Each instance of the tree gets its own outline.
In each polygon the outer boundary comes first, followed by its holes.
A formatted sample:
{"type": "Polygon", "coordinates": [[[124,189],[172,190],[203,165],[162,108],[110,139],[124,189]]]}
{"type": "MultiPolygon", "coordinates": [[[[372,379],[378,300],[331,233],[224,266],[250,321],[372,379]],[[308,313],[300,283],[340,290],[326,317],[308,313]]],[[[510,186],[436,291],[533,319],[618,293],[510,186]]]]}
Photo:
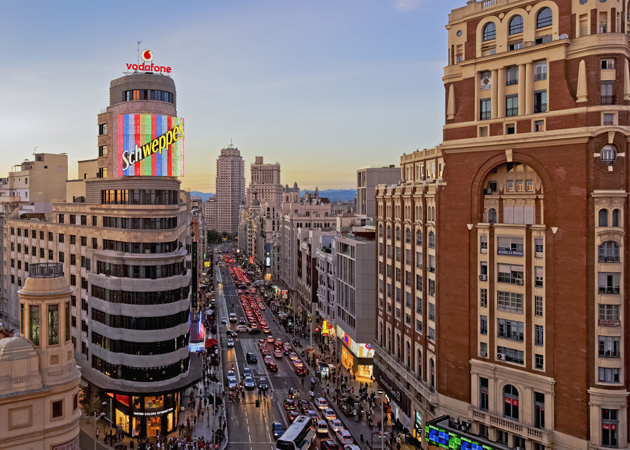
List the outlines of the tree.
{"type": "Polygon", "coordinates": [[[83,410],[88,417],[88,418],[94,415],[95,411],[97,414],[101,411],[103,399],[97,393],[93,392],[92,387],[88,386],[84,392],[83,405],[83,410]]]}
{"type": "Polygon", "coordinates": [[[207,233],[207,241],[210,243],[217,243],[221,241],[221,235],[215,230],[208,230],[207,233]]]}

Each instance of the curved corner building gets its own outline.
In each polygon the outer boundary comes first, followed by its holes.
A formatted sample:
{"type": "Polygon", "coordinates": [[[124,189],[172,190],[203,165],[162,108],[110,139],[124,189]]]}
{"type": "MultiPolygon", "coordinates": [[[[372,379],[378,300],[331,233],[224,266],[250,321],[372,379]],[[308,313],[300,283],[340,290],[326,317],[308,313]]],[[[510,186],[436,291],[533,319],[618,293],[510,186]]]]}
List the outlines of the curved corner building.
{"type": "Polygon", "coordinates": [[[112,398],[114,422],[127,434],[138,437],[164,435],[178,427],[181,391],[201,378],[200,361],[189,357],[189,321],[192,292],[192,270],[191,205],[189,197],[181,194],[179,176],[183,174],[183,120],[176,117],[176,92],[173,80],[168,76],[146,73],[134,73],[112,81],[110,87],[110,105],[98,118],[99,137],[98,177],[85,180],[85,194],[74,202],[54,203],[52,216],[43,221],[12,219],[6,223],[10,231],[6,245],[11,247],[10,277],[12,290],[20,289],[33,263],[59,262],[68,281],[75,289],[71,302],[72,342],[83,379],[112,398]],[[120,164],[125,161],[132,162],[125,168],[120,164]]]}

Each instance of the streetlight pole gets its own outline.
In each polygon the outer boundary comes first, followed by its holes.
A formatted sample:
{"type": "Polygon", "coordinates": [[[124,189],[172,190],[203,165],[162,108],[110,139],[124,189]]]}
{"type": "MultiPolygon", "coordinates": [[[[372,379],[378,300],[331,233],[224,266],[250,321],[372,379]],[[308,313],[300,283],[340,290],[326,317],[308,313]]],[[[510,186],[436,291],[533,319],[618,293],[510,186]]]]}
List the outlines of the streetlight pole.
{"type": "Polygon", "coordinates": [[[384,442],[385,438],[384,431],[385,424],[384,411],[384,393],[382,390],[378,391],[380,397],[381,409],[381,450],[384,450],[384,442]]]}
{"type": "Polygon", "coordinates": [[[94,450],[96,450],[97,436],[97,421],[101,418],[106,414],[105,412],[101,412],[98,418],[97,419],[96,412],[95,410],[94,412],[94,422],[95,426],[94,443],[94,450]]]}

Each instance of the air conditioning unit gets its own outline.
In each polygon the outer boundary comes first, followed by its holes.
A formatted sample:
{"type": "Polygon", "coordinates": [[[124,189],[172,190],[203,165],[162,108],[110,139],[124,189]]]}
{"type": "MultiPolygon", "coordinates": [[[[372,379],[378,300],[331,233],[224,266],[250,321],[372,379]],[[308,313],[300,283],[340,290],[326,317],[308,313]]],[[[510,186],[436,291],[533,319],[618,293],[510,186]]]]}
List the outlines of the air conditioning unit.
{"type": "Polygon", "coordinates": [[[506,355],[502,353],[497,353],[497,360],[505,361],[506,359],[506,355]]]}
{"type": "Polygon", "coordinates": [[[482,275],[479,275],[479,280],[482,281],[487,281],[488,277],[488,275],[486,274],[482,275]]]}

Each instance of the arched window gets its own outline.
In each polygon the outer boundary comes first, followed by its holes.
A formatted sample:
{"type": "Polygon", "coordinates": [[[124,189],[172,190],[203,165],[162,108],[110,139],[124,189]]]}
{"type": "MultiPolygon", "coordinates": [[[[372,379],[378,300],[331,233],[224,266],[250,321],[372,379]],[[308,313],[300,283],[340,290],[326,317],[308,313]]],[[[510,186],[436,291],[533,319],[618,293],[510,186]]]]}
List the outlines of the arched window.
{"type": "Polygon", "coordinates": [[[612,215],[612,226],[614,227],[618,227],[622,225],[620,225],[621,211],[618,209],[614,209],[612,215]]]}
{"type": "Polygon", "coordinates": [[[396,241],[400,241],[401,239],[401,230],[398,226],[396,229],[396,241]]]}
{"type": "Polygon", "coordinates": [[[504,417],[519,421],[519,397],[518,390],[514,386],[510,385],[506,385],[503,390],[504,398],[504,417]]]}
{"type": "Polygon", "coordinates": [[[545,7],[538,12],[536,22],[536,29],[541,28],[551,26],[553,22],[553,16],[552,11],[549,7],[545,7]]]}
{"type": "Polygon", "coordinates": [[[399,361],[401,358],[401,339],[399,334],[397,334],[396,337],[396,354],[399,361]]]}
{"type": "Polygon", "coordinates": [[[509,25],[509,35],[511,35],[518,34],[523,32],[523,20],[522,16],[518,15],[516,15],[510,20],[509,25]]]}
{"type": "Polygon", "coordinates": [[[392,349],[392,343],[391,334],[391,330],[389,327],[387,330],[387,340],[386,338],[388,350],[390,353],[391,355],[392,349]]]}
{"type": "Polygon", "coordinates": [[[598,246],[598,258],[599,262],[620,263],[620,247],[616,242],[612,241],[606,241],[598,246]]]}
{"type": "Polygon", "coordinates": [[[421,229],[416,232],[416,245],[422,245],[423,241],[423,237],[421,229]]]}
{"type": "Polygon", "coordinates": [[[433,232],[429,232],[429,238],[428,247],[431,248],[435,248],[435,236],[433,232]]]}
{"type": "Polygon", "coordinates": [[[422,379],[422,351],[419,349],[418,348],[416,357],[417,373],[418,377],[422,379]]]}
{"type": "Polygon", "coordinates": [[[411,370],[411,346],[409,341],[407,341],[406,344],[406,352],[405,356],[407,368],[410,370],[411,370]]]}
{"type": "Polygon", "coordinates": [[[598,223],[600,227],[607,227],[608,225],[608,210],[604,208],[599,211],[598,216],[599,220],[598,223]]]}
{"type": "Polygon", "coordinates": [[[388,226],[387,229],[387,238],[390,239],[392,235],[391,228],[391,226],[388,226]]]}
{"type": "Polygon", "coordinates": [[[406,243],[411,243],[411,231],[410,229],[406,229],[406,243]]]}
{"type": "Polygon", "coordinates": [[[497,223],[497,215],[496,210],[497,209],[491,208],[488,213],[488,222],[491,224],[497,223]]]}
{"type": "Polygon", "coordinates": [[[430,359],[430,385],[432,392],[435,388],[435,364],[433,359],[430,359]]]}
{"type": "Polygon", "coordinates": [[[423,214],[422,207],[419,207],[419,214],[417,218],[417,220],[422,220],[423,218],[423,214]]]}
{"type": "Polygon", "coordinates": [[[493,22],[489,22],[491,23],[486,24],[483,29],[482,39],[484,42],[487,41],[494,40],[496,37],[496,26],[493,22]]]}

